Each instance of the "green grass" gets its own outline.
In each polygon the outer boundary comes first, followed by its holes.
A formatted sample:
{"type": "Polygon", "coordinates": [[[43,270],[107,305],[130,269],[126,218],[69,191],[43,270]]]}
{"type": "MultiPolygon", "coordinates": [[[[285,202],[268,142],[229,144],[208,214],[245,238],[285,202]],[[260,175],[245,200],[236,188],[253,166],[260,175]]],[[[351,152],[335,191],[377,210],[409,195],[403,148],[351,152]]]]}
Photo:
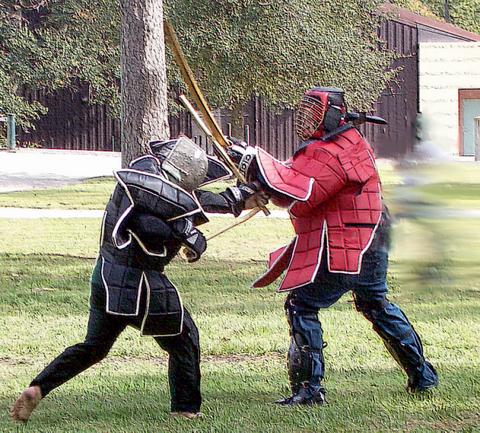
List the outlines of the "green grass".
{"type": "Polygon", "coordinates": [[[107,202],[115,184],[112,177],[90,179],[78,184],[70,185],[59,188],[43,189],[4,193],[0,193],[0,207],[11,207],[30,208],[47,209],[51,208],[60,209],[103,209],[107,202]]]}
{"type": "MultiPolygon", "coordinates": [[[[386,196],[393,197],[397,194],[407,194],[403,191],[408,189],[408,194],[415,193],[418,199],[436,205],[457,208],[480,208],[480,167],[476,163],[463,163],[452,164],[422,165],[406,168],[398,168],[391,164],[383,163],[380,168],[380,172],[386,196]],[[407,176],[413,175],[427,181],[429,184],[406,188],[401,186],[407,176]]],[[[81,183],[53,189],[39,189],[27,191],[0,193],[0,207],[11,207],[49,209],[103,209],[114,187],[114,181],[112,177],[91,179],[81,183]]],[[[216,192],[222,191],[233,182],[218,182],[208,186],[207,189],[216,192]]],[[[270,209],[276,209],[274,205],[269,205],[270,209]]]]}
{"type": "MultiPolygon", "coordinates": [[[[257,219],[211,241],[205,257],[196,264],[187,265],[177,259],[168,267],[168,274],[178,287],[200,330],[202,347],[203,390],[205,419],[193,422],[170,419],[165,355],[150,338],[140,337],[137,331],[128,328],[120,337],[106,360],[53,392],[39,407],[26,427],[12,426],[8,420],[7,409],[22,389],[52,358],[67,346],[82,340],[87,322],[89,277],[97,250],[100,220],[34,220],[12,221],[0,221],[0,432],[76,433],[209,432],[390,432],[477,431],[480,424],[480,360],[478,348],[480,296],[480,235],[480,223],[475,221],[400,221],[395,230],[395,245],[392,258],[391,299],[402,306],[423,338],[426,353],[439,370],[442,386],[431,395],[423,397],[408,396],[403,389],[405,377],[387,353],[368,322],[353,309],[350,294],[321,314],[327,346],[325,353],[327,365],[326,385],[330,404],[324,407],[285,409],[270,404],[273,400],[288,393],[285,360],[288,343],[288,332],[283,312],[283,295],[275,294],[274,288],[250,289],[250,283],[263,269],[267,252],[292,238],[290,224],[287,220],[257,219]]],[[[219,217],[204,227],[205,232],[212,232],[231,221],[219,217]]]]}

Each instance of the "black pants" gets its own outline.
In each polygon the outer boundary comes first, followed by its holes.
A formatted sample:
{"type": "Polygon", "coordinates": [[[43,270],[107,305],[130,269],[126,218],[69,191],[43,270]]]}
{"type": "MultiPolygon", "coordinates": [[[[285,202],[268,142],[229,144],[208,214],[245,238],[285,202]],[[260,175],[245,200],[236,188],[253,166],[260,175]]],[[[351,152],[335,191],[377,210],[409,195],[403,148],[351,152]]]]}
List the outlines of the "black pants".
{"type": "MultiPolygon", "coordinates": [[[[107,355],[113,344],[120,334],[128,325],[140,328],[141,317],[129,317],[107,314],[104,307],[100,307],[97,302],[92,302],[89,319],[87,334],[84,342],[70,347],[57,357],[32,381],[31,386],[39,386],[43,397],[54,389],[101,360],[107,355]]],[[[185,309],[183,330],[180,335],[169,337],[155,337],[155,341],[169,354],[168,370],[171,398],[171,411],[180,411],[197,412],[200,408],[201,403],[200,382],[200,361],[199,338],[198,330],[189,313],[185,309]]],[[[95,291],[95,281],[92,285],[92,300],[95,300],[95,291]]]]}

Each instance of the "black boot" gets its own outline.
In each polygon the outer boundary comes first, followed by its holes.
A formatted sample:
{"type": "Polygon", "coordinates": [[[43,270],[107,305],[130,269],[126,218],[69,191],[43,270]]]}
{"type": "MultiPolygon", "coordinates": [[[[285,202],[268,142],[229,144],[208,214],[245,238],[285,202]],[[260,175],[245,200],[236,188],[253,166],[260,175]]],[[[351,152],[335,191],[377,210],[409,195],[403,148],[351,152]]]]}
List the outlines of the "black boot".
{"type": "Polygon", "coordinates": [[[425,360],[425,365],[424,369],[431,371],[428,375],[420,371],[409,374],[408,380],[406,386],[407,392],[412,393],[419,393],[426,392],[432,389],[437,387],[439,383],[438,375],[435,369],[431,363],[425,360]]]}
{"type": "Polygon", "coordinates": [[[326,398],[326,390],[322,387],[317,390],[313,391],[306,383],[299,391],[291,396],[275,401],[276,404],[287,406],[302,405],[322,405],[327,403],[326,398]]]}

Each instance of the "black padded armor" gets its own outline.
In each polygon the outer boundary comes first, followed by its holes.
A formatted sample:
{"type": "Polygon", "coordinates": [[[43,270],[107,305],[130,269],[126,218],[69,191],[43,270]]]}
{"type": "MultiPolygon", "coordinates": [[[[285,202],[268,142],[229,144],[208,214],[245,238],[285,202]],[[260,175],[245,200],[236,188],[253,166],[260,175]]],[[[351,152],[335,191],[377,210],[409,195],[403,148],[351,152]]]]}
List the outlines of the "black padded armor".
{"type": "Polygon", "coordinates": [[[123,188],[117,186],[116,190],[107,206],[103,226],[100,253],[102,279],[107,293],[106,308],[107,312],[114,315],[143,316],[141,331],[143,335],[152,335],[161,336],[177,334],[181,332],[183,321],[183,308],[179,294],[163,272],[164,268],[178,252],[182,244],[181,240],[172,237],[157,240],[158,245],[153,245],[151,241],[146,243],[141,240],[143,234],[138,224],[130,223],[134,220],[138,223],[135,211],[130,212],[123,225],[125,229],[122,239],[129,239],[119,248],[114,241],[113,233],[118,221],[125,212],[125,194],[123,188]],[[140,295],[145,290],[146,302],[145,311],[140,311],[140,295]],[[151,315],[163,316],[161,321],[151,321],[151,315]],[[156,327],[150,323],[157,323],[156,327]]]}
{"type": "Polygon", "coordinates": [[[191,217],[203,222],[206,218],[200,206],[194,197],[161,178],[161,169],[158,160],[152,156],[145,156],[132,162],[129,169],[117,172],[118,183],[107,205],[102,226],[100,253],[102,279],[107,293],[106,306],[107,312],[114,315],[133,316],[143,316],[141,331],[144,335],[166,336],[180,334],[183,323],[183,308],[180,296],[176,289],[163,272],[164,268],[178,252],[184,240],[166,220],[173,218],[180,218],[186,214],[192,213],[191,217]],[[140,311],[140,296],[143,291],[146,300],[144,311],[140,311]],[[162,316],[160,320],[152,320],[153,316],[162,316]]]}
{"type": "MultiPolygon", "coordinates": [[[[194,253],[191,261],[197,260],[206,248],[205,238],[196,227],[208,220],[200,203],[202,203],[206,211],[221,213],[240,213],[243,208],[244,199],[250,192],[241,190],[242,186],[234,187],[220,194],[199,190],[191,194],[169,181],[162,175],[161,162],[153,155],[147,155],[133,161],[128,169],[120,170],[116,173],[118,183],[107,205],[102,226],[100,254],[102,262],[102,277],[107,293],[107,312],[111,314],[131,316],[143,315],[141,330],[143,334],[163,336],[179,334],[182,330],[183,316],[183,308],[179,294],[163,272],[164,268],[178,252],[183,244],[194,253]],[[140,311],[140,298],[142,291],[146,297],[145,311],[140,311]],[[151,320],[153,316],[162,316],[162,320],[151,320]]],[[[217,174],[221,173],[221,167],[217,166],[217,174]]]]}
{"type": "Polygon", "coordinates": [[[115,175],[121,186],[123,187],[135,206],[145,212],[153,215],[167,221],[173,220],[187,216],[195,215],[195,226],[208,221],[197,201],[190,194],[164,178],[157,175],[130,169],[118,170],[115,175]]]}

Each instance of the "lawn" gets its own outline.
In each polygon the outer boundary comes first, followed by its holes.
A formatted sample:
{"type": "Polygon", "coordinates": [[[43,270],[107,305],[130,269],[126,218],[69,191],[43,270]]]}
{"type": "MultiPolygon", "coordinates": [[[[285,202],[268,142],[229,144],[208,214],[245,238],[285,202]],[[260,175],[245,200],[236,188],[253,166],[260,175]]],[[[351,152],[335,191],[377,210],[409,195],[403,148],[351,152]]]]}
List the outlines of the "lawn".
{"type": "MultiPolygon", "coordinates": [[[[353,309],[350,294],[330,309],[321,312],[326,342],[328,406],[312,408],[281,408],[272,404],[273,400],[288,393],[285,358],[288,347],[288,333],[283,311],[283,295],[275,294],[274,287],[252,290],[249,283],[264,270],[264,260],[268,251],[288,241],[292,233],[288,220],[263,218],[245,224],[211,241],[206,255],[196,264],[188,265],[176,260],[169,266],[168,273],[179,289],[200,330],[203,360],[202,369],[205,419],[192,422],[170,418],[165,356],[152,339],[139,336],[137,331],[129,329],[120,337],[106,360],[53,392],[39,407],[26,427],[13,426],[8,420],[7,409],[22,389],[52,358],[67,346],[81,341],[85,332],[89,294],[88,281],[97,251],[100,220],[0,220],[0,384],[0,432],[79,433],[249,432],[253,433],[348,432],[476,432],[480,425],[480,355],[478,347],[480,299],[480,222],[473,220],[401,220],[396,223],[390,277],[391,299],[401,305],[423,338],[426,354],[439,370],[442,385],[429,396],[410,396],[403,389],[405,378],[367,322],[353,309]]],[[[111,187],[108,181],[95,181],[90,203],[103,201],[97,193],[101,184],[107,197],[111,187]]],[[[231,221],[223,218],[215,218],[204,229],[208,234],[231,221]]],[[[42,203],[58,203],[57,192],[42,191],[42,203]]],[[[73,201],[84,193],[82,184],[61,199],[73,201]]],[[[5,195],[3,205],[11,204],[12,195],[5,195]]]]}
{"type": "MultiPolygon", "coordinates": [[[[440,206],[464,209],[473,208],[480,208],[480,170],[477,164],[464,162],[460,163],[430,165],[426,164],[398,168],[389,163],[380,163],[380,173],[386,197],[409,194],[413,191],[417,200],[440,206]],[[413,178],[414,185],[409,185],[413,178]]],[[[36,189],[27,191],[0,193],[0,207],[10,207],[48,209],[103,209],[111,193],[115,183],[113,177],[92,178],[81,183],[58,188],[46,189],[36,189]]],[[[218,192],[233,184],[233,180],[228,182],[219,182],[209,185],[206,189],[218,192]]],[[[269,205],[272,209],[276,207],[269,205]]]]}
{"type": "MultiPolygon", "coordinates": [[[[473,431],[480,421],[477,408],[480,403],[478,336],[480,329],[478,322],[479,301],[478,268],[471,265],[479,258],[480,242],[473,242],[466,227],[448,231],[441,223],[436,223],[446,237],[459,239],[461,245],[448,249],[451,271],[437,279],[429,279],[418,288],[419,279],[414,277],[421,268],[422,253],[418,250],[412,262],[404,253],[408,236],[422,229],[416,224],[403,222],[397,229],[398,251],[392,266],[392,298],[403,306],[423,337],[427,354],[438,367],[442,378],[442,387],[428,398],[408,396],[403,390],[404,377],[389,357],[367,322],[354,311],[349,296],[321,314],[328,343],[326,354],[328,366],[326,382],[330,403],[327,407],[306,409],[282,409],[271,404],[272,399],[287,393],[284,360],[288,342],[286,325],[282,312],[282,296],[275,294],[272,288],[251,290],[248,283],[263,270],[262,258],[268,249],[290,238],[288,221],[263,219],[211,242],[208,254],[198,264],[186,266],[179,261],[172,264],[169,272],[201,329],[203,361],[203,383],[206,418],[193,424],[169,418],[165,356],[150,338],[142,338],[133,330],[127,330],[115,345],[109,357],[99,365],[60,388],[44,401],[24,431],[47,432],[230,432],[399,431],[473,431]],[[469,243],[469,257],[462,257],[462,248],[469,243]]],[[[13,222],[0,220],[1,287],[0,344],[0,406],[5,409],[28,382],[48,361],[66,346],[81,340],[85,331],[88,303],[88,280],[96,250],[99,220],[44,220],[13,222]]],[[[6,411],[1,410],[0,431],[16,431],[7,420],[6,411]]],[[[210,231],[226,222],[222,219],[213,221],[210,231]]],[[[431,257],[423,257],[429,266],[431,257]]]]}

